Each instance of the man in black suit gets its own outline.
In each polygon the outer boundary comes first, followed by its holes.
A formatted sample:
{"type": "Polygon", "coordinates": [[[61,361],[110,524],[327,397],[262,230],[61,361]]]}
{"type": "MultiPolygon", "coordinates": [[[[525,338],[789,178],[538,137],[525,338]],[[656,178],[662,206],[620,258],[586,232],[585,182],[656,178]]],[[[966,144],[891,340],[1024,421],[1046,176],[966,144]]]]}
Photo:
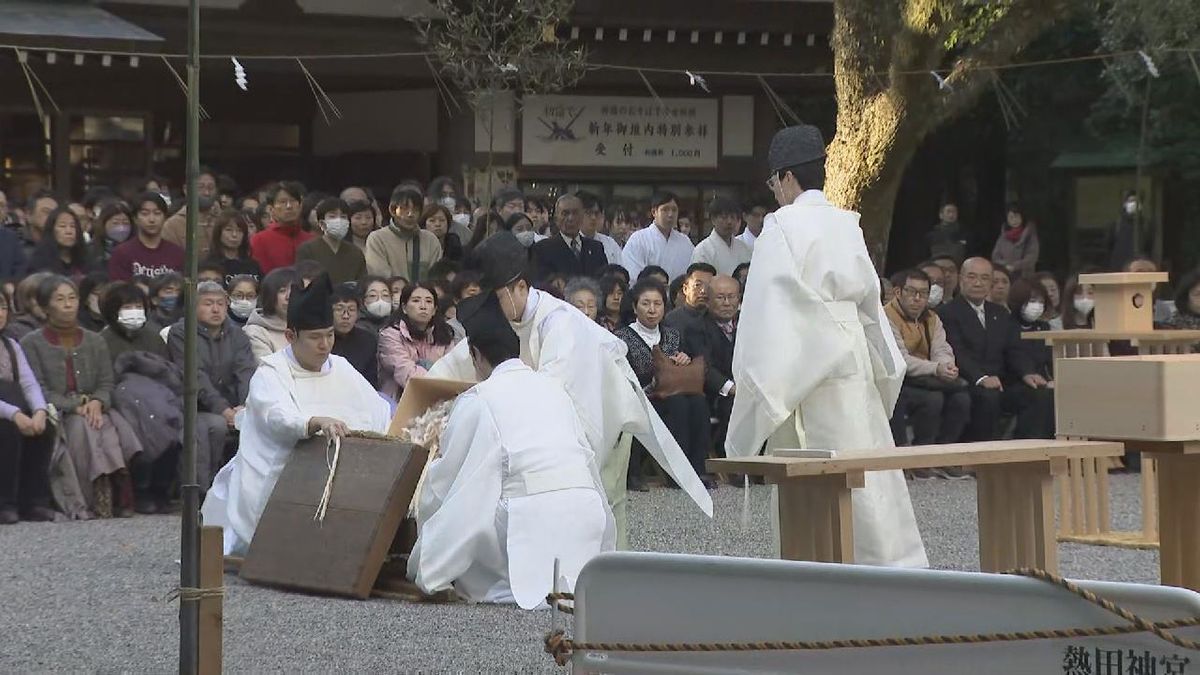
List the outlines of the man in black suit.
{"type": "Polygon", "coordinates": [[[1021,347],[1019,327],[1006,308],[986,300],[991,290],[993,266],[987,259],[973,257],[963,263],[959,280],[960,294],[937,311],[945,327],[947,339],[954,351],[960,374],[970,384],[971,414],[966,434],[967,441],[992,441],[998,437],[998,425],[1002,412],[1015,413],[1017,417],[1016,438],[1052,438],[1054,432],[1053,391],[1021,347]]]}
{"type": "Polygon", "coordinates": [[[602,243],[582,236],[581,231],[583,212],[581,200],[572,193],[566,193],[556,201],[555,214],[558,233],[533,245],[532,252],[535,282],[540,282],[557,273],[567,277],[584,276],[597,277],[608,262],[602,243]]]}
{"type": "Polygon", "coordinates": [[[708,296],[708,286],[716,274],[716,270],[712,265],[705,263],[694,263],[687,268],[684,276],[676,280],[680,285],[682,301],[664,317],[663,323],[681,333],[683,350],[691,356],[704,351],[704,344],[693,344],[689,342],[689,335],[697,338],[703,331],[703,326],[707,318],[708,296]]]}
{"type": "Polygon", "coordinates": [[[725,440],[736,391],[732,369],[732,361],[736,339],[736,319],[741,303],[741,286],[732,276],[715,276],[708,286],[708,312],[705,323],[707,338],[705,391],[712,405],[714,416],[718,421],[713,437],[719,456],[724,456],[725,440]]]}

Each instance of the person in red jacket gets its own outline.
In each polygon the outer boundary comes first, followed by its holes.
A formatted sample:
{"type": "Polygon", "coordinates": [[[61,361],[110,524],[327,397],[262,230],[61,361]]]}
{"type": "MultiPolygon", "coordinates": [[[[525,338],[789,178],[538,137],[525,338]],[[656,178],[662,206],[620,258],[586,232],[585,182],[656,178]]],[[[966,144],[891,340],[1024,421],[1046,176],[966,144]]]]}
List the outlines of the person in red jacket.
{"type": "Polygon", "coordinates": [[[301,213],[301,203],[305,194],[305,187],[298,182],[286,181],[275,184],[268,193],[266,204],[273,219],[268,228],[254,235],[250,242],[251,256],[261,267],[263,274],[267,274],[276,268],[292,266],[295,262],[297,248],[303,243],[314,238],[316,234],[302,230],[301,213]]]}

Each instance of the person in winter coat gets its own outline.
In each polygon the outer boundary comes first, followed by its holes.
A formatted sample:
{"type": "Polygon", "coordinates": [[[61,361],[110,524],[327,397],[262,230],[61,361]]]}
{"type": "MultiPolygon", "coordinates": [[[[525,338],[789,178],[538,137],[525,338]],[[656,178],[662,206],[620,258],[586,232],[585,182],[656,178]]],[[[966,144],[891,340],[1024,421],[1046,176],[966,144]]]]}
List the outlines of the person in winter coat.
{"type": "MultiPolygon", "coordinates": [[[[0,525],[13,524],[19,520],[36,521],[52,521],[57,517],[51,506],[49,470],[54,442],[54,429],[48,419],[47,405],[40,386],[22,349],[13,338],[0,338],[0,525]]],[[[4,329],[9,317],[9,303],[7,297],[0,293],[0,332],[4,329]]]]}
{"type": "Polygon", "coordinates": [[[282,349],[288,345],[285,334],[288,307],[292,285],[300,280],[293,268],[287,267],[271,271],[263,280],[260,295],[261,308],[253,312],[247,321],[244,331],[250,342],[254,356],[261,362],[266,357],[282,349]]]}
{"type": "Polygon", "coordinates": [[[128,282],[117,282],[108,289],[101,305],[101,310],[106,326],[99,334],[107,344],[110,356],[114,362],[128,351],[142,351],[162,357],[167,356],[166,347],[160,336],[161,326],[147,318],[148,301],[144,292],[135,284],[128,282]]]}
{"type": "Polygon", "coordinates": [[[1020,277],[1029,278],[1035,273],[1040,251],[1040,247],[1035,224],[1025,218],[1022,208],[1018,203],[1010,203],[1007,209],[1005,222],[994,246],[991,257],[992,263],[1004,266],[1014,278],[1020,277]]]}
{"type": "Polygon", "coordinates": [[[380,392],[396,401],[411,378],[426,376],[429,368],[452,348],[456,342],[453,331],[437,310],[438,296],[432,285],[426,282],[419,282],[407,287],[401,295],[399,310],[391,324],[379,333],[380,392]]]}
{"type": "MultiPolygon", "coordinates": [[[[113,363],[115,385],[112,396],[112,406],[134,429],[142,443],[143,451],[130,462],[136,512],[146,514],[155,513],[166,506],[169,496],[169,490],[175,479],[183,429],[182,371],[162,355],[138,350],[127,350],[113,363]]],[[[203,446],[203,434],[197,446],[198,454],[203,446]]],[[[204,429],[204,420],[199,420],[198,428],[204,429]]]]}

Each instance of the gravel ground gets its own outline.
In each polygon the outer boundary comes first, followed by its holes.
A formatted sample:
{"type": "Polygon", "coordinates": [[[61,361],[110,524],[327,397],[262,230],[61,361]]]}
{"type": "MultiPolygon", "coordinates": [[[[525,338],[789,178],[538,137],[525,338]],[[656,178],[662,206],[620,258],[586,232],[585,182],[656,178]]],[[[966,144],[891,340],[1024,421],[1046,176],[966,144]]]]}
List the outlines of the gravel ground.
{"type": "MultiPolygon", "coordinates": [[[[162,599],[178,581],[178,520],[170,516],[155,516],[121,520],[55,524],[22,524],[0,528],[0,672],[62,671],[123,672],[167,672],[175,669],[177,656],[177,608],[162,599]]],[[[552,662],[541,651],[540,638],[549,625],[546,612],[529,613],[506,607],[414,604],[378,599],[364,602],[314,597],[251,586],[227,574],[224,663],[227,672],[552,672],[552,662]]],[[[771,556],[770,526],[744,531],[740,525],[742,490],[724,486],[715,493],[716,519],[709,521],[678,491],[658,489],[631,497],[631,540],[635,549],[755,557],[771,556]]],[[[909,485],[930,560],[937,569],[978,570],[974,481],[923,480],[909,485]]],[[[1061,571],[1069,577],[1157,583],[1157,552],[1066,544],[1060,546],[1061,571]]],[[[1112,479],[1113,519],[1117,529],[1132,529],[1138,525],[1138,477],[1119,475],[1112,479]]],[[[750,498],[755,523],[767,523],[768,488],[754,487],[750,498]]]]}

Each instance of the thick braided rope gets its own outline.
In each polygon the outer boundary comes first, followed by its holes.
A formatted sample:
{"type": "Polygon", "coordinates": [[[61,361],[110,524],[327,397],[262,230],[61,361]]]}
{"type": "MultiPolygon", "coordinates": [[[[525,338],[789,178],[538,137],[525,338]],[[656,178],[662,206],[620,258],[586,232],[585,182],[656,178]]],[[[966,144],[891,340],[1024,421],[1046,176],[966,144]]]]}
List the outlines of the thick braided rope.
{"type": "MultiPolygon", "coordinates": [[[[1127,625],[1103,627],[1053,629],[979,634],[942,635],[888,638],[861,638],[823,641],[780,641],[709,643],[578,643],[567,637],[564,630],[558,629],[547,635],[544,641],[546,653],[550,654],[559,666],[566,666],[575,650],[609,652],[679,652],[821,650],[962,644],[1098,637],[1148,632],[1172,644],[1186,649],[1200,650],[1200,642],[1176,636],[1166,631],[1183,627],[1200,626],[1200,617],[1151,622],[1059,576],[1040,570],[1024,568],[1008,572],[1053,583],[1131,623],[1127,625]]],[[[546,600],[556,608],[574,614],[559,600],[575,600],[572,593],[551,593],[546,600]]]]}

